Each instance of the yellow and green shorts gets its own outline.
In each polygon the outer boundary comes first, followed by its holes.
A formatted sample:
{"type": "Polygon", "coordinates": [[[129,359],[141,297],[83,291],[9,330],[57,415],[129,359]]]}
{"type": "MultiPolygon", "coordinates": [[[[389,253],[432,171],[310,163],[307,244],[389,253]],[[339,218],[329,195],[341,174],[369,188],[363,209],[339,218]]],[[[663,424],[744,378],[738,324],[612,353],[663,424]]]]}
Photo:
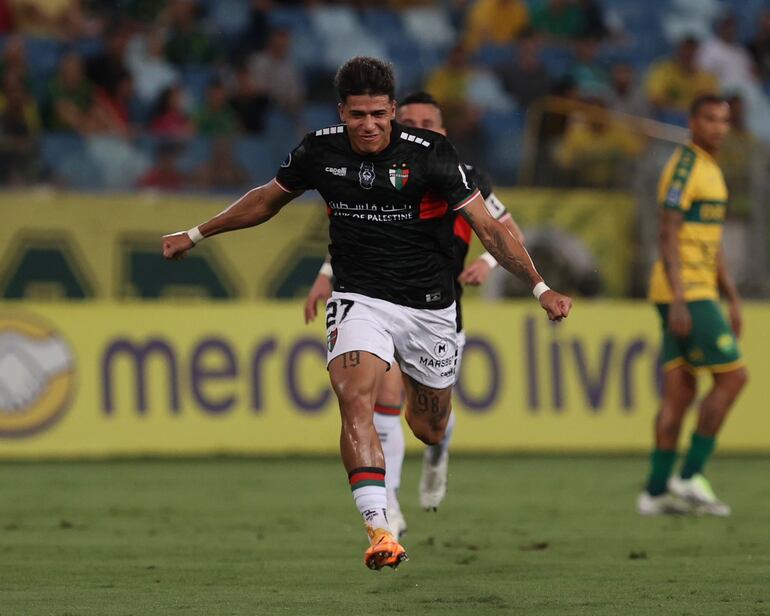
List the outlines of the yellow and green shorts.
{"type": "Polygon", "coordinates": [[[675,337],[668,328],[669,304],[655,304],[662,319],[663,339],[662,360],[664,371],[678,366],[683,365],[693,369],[706,369],[712,372],[727,372],[743,366],[743,362],[736,338],[718,303],[713,300],[700,300],[687,303],[692,319],[692,328],[690,334],[684,338],[675,337]]]}

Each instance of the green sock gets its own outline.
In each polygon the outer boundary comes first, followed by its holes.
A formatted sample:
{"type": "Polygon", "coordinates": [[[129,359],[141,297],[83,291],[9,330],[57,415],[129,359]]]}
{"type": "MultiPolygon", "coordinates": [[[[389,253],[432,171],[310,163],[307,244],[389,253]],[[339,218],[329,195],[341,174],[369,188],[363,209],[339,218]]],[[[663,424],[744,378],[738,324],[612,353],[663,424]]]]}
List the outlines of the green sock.
{"type": "Polygon", "coordinates": [[[694,475],[702,472],[704,466],[711,455],[715,447],[715,437],[703,436],[695,432],[692,435],[691,446],[686,457],[681,473],[682,479],[689,479],[694,475]]]}
{"type": "Polygon", "coordinates": [[[647,485],[647,492],[652,496],[657,496],[663,494],[667,491],[667,483],[672,471],[676,458],[676,450],[664,450],[655,448],[650,457],[651,461],[651,469],[647,485]]]}

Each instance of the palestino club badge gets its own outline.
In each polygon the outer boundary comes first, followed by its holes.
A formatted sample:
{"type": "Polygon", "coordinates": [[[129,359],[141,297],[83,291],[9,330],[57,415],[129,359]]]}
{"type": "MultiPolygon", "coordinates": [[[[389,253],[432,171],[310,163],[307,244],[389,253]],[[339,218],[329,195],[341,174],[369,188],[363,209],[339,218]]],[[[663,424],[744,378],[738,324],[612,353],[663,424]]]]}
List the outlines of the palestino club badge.
{"type": "Polygon", "coordinates": [[[402,163],[400,167],[394,164],[390,170],[389,168],[389,178],[392,185],[399,191],[403,189],[407,184],[410,172],[405,163],[402,163]]]}
{"type": "Polygon", "coordinates": [[[334,327],[327,336],[327,347],[329,352],[332,352],[336,344],[338,337],[338,330],[334,327]]]}

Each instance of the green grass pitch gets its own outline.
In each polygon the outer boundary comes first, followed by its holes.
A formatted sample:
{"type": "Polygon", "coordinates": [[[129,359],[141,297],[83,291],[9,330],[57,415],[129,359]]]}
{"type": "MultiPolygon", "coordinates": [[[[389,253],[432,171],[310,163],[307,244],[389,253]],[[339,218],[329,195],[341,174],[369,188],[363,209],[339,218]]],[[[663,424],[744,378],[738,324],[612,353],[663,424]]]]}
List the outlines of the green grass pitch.
{"type": "Polygon", "coordinates": [[[735,508],[732,519],[640,519],[634,512],[634,501],[647,467],[642,457],[453,457],[450,465],[450,493],[437,515],[417,509],[418,458],[406,460],[401,502],[410,527],[404,543],[412,559],[397,571],[370,572],[361,563],[366,539],[351,499],[342,467],[337,459],[231,459],[65,463],[5,463],[0,466],[0,616],[256,615],[473,614],[585,614],[770,615],[770,458],[716,458],[709,471],[717,492],[735,508]]]}

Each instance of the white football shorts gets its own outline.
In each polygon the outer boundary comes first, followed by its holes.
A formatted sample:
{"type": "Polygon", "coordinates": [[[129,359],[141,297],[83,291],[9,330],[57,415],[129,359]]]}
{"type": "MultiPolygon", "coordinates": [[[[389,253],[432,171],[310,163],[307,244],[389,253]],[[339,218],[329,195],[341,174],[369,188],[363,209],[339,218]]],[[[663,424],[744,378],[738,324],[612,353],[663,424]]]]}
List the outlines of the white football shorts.
{"type": "Polygon", "coordinates": [[[440,309],[416,309],[355,293],[334,292],[327,302],[326,311],[327,343],[327,366],[336,357],[352,351],[366,351],[380,358],[389,365],[396,359],[403,372],[425,386],[442,389],[453,385],[456,379],[458,354],[455,305],[440,309]]]}

